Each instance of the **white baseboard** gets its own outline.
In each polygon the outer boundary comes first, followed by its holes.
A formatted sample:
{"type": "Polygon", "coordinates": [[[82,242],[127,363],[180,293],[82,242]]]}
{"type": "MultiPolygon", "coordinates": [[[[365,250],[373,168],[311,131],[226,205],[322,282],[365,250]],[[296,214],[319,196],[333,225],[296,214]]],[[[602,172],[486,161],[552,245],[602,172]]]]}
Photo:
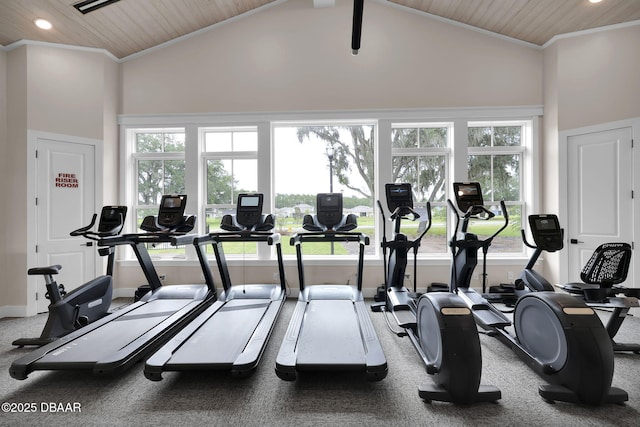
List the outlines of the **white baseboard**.
{"type": "Polygon", "coordinates": [[[19,317],[26,317],[26,306],[4,306],[0,308],[0,318],[19,317]]]}

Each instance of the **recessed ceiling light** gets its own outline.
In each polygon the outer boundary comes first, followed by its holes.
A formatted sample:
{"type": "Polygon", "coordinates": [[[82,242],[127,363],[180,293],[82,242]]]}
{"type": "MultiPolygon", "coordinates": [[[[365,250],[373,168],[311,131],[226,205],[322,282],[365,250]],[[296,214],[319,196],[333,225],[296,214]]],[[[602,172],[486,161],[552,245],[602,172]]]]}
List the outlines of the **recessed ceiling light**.
{"type": "Polygon", "coordinates": [[[47,20],[42,18],[38,18],[33,21],[36,26],[42,29],[47,30],[48,30],[52,28],[52,24],[47,20]]]}
{"type": "Polygon", "coordinates": [[[599,3],[603,0],[589,0],[590,3],[599,3]]]}

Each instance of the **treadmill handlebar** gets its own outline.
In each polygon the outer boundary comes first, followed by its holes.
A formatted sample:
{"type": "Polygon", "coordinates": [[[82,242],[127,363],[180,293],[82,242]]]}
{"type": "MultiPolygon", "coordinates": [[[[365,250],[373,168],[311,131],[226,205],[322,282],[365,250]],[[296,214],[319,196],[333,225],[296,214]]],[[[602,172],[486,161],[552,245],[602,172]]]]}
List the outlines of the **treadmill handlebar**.
{"type": "Polygon", "coordinates": [[[279,233],[244,230],[245,231],[233,232],[210,233],[206,235],[197,236],[192,239],[193,245],[203,245],[214,242],[237,241],[261,241],[265,241],[270,245],[281,243],[281,237],[279,233]]]}
{"type": "Polygon", "coordinates": [[[293,246],[301,244],[304,241],[329,242],[338,242],[342,241],[355,242],[365,246],[370,244],[370,240],[368,236],[359,232],[305,232],[301,233],[297,233],[290,238],[290,245],[293,246]]]}
{"type": "Polygon", "coordinates": [[[194,234],[187,234],[189,235],[172,236],[171,238],[171,242],[172,246],[185,246],[191,244],[193,244],[194,240],[198,237],[194,234]]]}
{"type": "Polygon", "coordinates": [[[99,239],[96,243],[100,246],[113,246],[129,244],[150,243],[171,243],[174,238],[183,236],[187,238],[191,236],[186,236],[182,233],[162,232],[157,233],[140,233],[124,234],[119,236],[107,237],[99,239]]]}

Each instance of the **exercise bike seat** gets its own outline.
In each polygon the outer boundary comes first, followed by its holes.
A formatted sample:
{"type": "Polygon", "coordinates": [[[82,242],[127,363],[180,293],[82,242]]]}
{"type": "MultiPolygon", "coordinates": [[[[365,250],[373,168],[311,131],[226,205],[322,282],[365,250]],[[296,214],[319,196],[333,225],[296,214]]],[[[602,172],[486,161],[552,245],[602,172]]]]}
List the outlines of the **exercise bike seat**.
{"type": "Polygon", "coordinates": [[[564,291],[575,294],[582,294],[588,302],[606,302],[608,297],[614,296],[618,293],[625,293],[625,288],[616,285],[620,284],[626,280],[630,264],[632,253],[632,247],[627,243],[605,243],[596,248],[594,252],[582,270],[580,276],[582,283],[578,282],[570,283],[560,286],[564,291]]]}
{"type": "Polygon", "coordinates": [[[29,275],[53,275],[58,274],[62,267],[61,265],[53,265],[51,266],[30,268],[27,273],[29,275]]]}

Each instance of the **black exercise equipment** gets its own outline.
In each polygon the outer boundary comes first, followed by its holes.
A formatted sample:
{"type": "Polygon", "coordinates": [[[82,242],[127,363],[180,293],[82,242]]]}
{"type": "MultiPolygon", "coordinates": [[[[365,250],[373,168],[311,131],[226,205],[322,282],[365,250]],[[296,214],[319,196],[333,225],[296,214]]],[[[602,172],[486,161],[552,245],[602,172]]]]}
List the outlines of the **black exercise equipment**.
{"type": "MultiPolygon", "coordinates": [[[[218,300],[208,308],[149,358],[145,364],[144,373],[148,379],[156,381],[161,380],[163,371],[212,370],[229,370],[234,376],[247,376],[253,373],[265,349],[276,321],[286,298],[286,284],[280,239],[280,235],[271,231],[276,224],[273,214],[262,214],[263,194],[239,194],[236,215],[224,215],[220,226],[225,231],[192,238],[205,279],[211,288],[215,288],[206,252],[208,244],[212,245],[224,290],[218,296],[218,300]],[[232,285],[223,245],[227,242],[265,242],[276,247],[280,284],[252,284],[232,285]]],[[[173,239],[179,243],[190,237],[173,239]]]]}
{"type": "Polygon", "coordinates": [[[146,246],[172,242],[173,237],[186,233],[195,222],[195,217],[183,215],[187,199],[186,195],[165,196],[161,200],[158,216],[154,218],[145,218],[144,223],[154,226],[158,231],[101,238],[97,243],[99,247],[131,246],[150,286],[150,291],[139,300],[28,354],[13,362],[10,368],[10,375],[16,379],[26,379],[29,373],[35,370],[88,370],[96,374],[116,374],[124,371],[151,354],[211,304],[215,301],[215,290],[203,284],[162,286],[146,246]]]}
{"type": "Polygon", "coordinates": [[[362,283],[365,245],[369,245],[369,238],[360,232],[352,232],[357,226],[357,219],[354,214],[342,215],[342,193],[323,193],[317,195],[316,216],[304,215],[303,228],[308,231],[295,234],[290,240],[290,244],[296,247],[297,262],[300,290],[297,303],[276,359],[276,373],[282,380],[295,380],[299,371],[363,371],[368,380],[382,380],[387,374],[387,362],[365,305],[362,293],[362,283]],[[358,242],[359,248],[357,278],[357,285],[329,284],[305,285],[302,245],[321,242],[358,242]]]}
{"type": "Polygon", "coordinates": [[[614,339],[631,307],[639,307],[638,298],[640,294],[640,289],[623,287],[618,285],[626,280],[632,256],[632,248],[628,243],[618,242],[601,244],[594,252],[583,268],[580,277],[583,283],[570,283],[560,286],[564,290],[581,298],[591,307],[610,309],[612,312],[606,325],[606,329],[612,341],[614,351],[640,353],[640,344],[617,343],[614,339]]]}
{"type": "Polygon", "coordinates": [[[396,184],[386,184],[385,188],[389,218],[394,224],[392,240],[386,240],[386,220],[382,204],[378,201],[383,223],[383,238],[381,246],[383,250],[385,279],[384,288],[377,293],[384,293],[384,302],[372,305],[372,310],[385,312],[385,319],[390,329],[399,336],[408,336],[425,364],[427,372],[432,375],[435,384],[419,386],[419,396],[428,402],[434,400],[466,404],[500,400],[501,391],[495,387],[480,384],[482,365],[481,349],[476,325],[470,310],[457,295],[447,292],[437,292],[417,295],[416,276],[417,254],[421,240],[431,227],[431,214],[430,203],[426,205],[427,220],[425,226],[420,225],[416,239],[410,240],[401,230],[401,220],[417,220],[421,217],[414,209],[411,185],[407,183],[396,184]],[[403,286],[409,251],[413,251],[413,293],[403,286]],[[401,332],[395,331],[386,316],[386,312],[391,313],[397,325],[402,328],[401,332]]]}
{"type": "MultiPolygon", "coordinates": [[[[104,256],[108,256],[107,274],[96,278],[66,293],[63,284],[58,284],[54,278],[63,267],[59,265],[32,268],[28,270],[27,275],[40,275],[44,276],[47,291],[45,296],[50,302],[48,309],[48,318],[40,337],[34,338],[22,338],[15,340],[12,344],[20,347],[27,346],[41,346],[99,319],[107,315],[112,299],[112,278],[114,258],[114,248],[100,248],[99,253],[104,256]]],[[[123,228],[127,210],[126,206],[106,206],[102,208],[97,231],[93,231],[97,217],[95,213],[89,225],[71,232],[70,236],[80,236],[93,240],[98,240],[105,237],[118,235],[123,228]]]]}
{"type": "Polygon", "coordinates": [[[512,323],[504,314],[480,294],[470,287],[471,273],[477,262],[478,249],[483,251],[483,277],[486,282],[486,254],[493,240],[508,224],[508,213],[504,201],[500,201],[500,211],[505,221],[495,233],[483,240],[468,230],[470,219],[488,220],[495,217],[495,213],[484,206],[481,189],[479,183],[453,183],[458,208],[448,199],[449,205],[456,218],[455,231],[450,244],[453,256],[453,291],[462,297],[472,312],[478,325],[513,350],[525,363],[551,385],[539,386],[539,394],[548,402],[563,401],[593,405],[608,403],[623,403],[629,398],[625,391],[611,386],[614,368],[613,350],[608,335],[596,313],[581,301],[569,295],[543,291],[526,293],[517,300],[513,312],[514,337],[506,330],[512,323]],[[467,209],[462,215],[457,209],[467,209]]]}
{"type": "Polygon", "coordinates": [[[530,243],[527,239],[525,229],[520,229],[523,242],[526,246],[534,250],[525,267],[519,275],[514,284],[501,284],[497,286],[491,286],[489,294],[482,294],[486,299],[493,303],[501,302],[509,306],[513,306],[518,298],[529,292],[536,292],[543,291],[554,292],[555,288],[548,280],[533,268],[543,251],[551,253],[561,250],[564,246],[563,242],[564,230],[560,226],[557,216],[552,214],[535,214],[528,217],[529,226],[534,242],[530,243]]]}

